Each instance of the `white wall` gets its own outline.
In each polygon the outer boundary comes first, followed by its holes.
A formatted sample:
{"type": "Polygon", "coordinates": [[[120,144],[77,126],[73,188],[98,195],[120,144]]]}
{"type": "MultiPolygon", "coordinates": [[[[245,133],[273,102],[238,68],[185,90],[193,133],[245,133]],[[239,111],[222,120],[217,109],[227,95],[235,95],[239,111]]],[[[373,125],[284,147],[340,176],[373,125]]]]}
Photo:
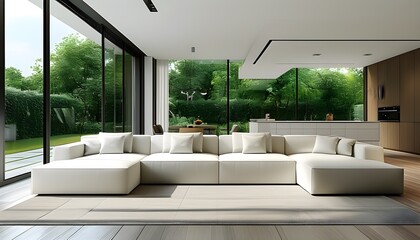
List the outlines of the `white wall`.
{"type": "Polygon", "coordinates": [[[145,130],[144,134],[148,135],[152,135],[153,134],[153,130],[152,126],[153,122],[153,81],[153,58],[151,57],[145,57],[144,60],[144,91],[142,91],[144,94],[144,112],[145,110],[144,119],[144,126],[145,130]]]}

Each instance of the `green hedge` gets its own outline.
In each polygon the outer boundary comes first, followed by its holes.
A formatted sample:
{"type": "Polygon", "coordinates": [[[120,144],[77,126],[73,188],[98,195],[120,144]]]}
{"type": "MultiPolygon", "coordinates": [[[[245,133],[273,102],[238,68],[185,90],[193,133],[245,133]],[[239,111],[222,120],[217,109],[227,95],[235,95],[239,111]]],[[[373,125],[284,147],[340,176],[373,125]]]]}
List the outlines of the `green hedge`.
{"type": "MultiPolygon", "coordinates": [[[[6,124],[16,124],[17,134],[17,139],[22,139],[39,137],[43,137],[43,95],[35,91],[23,91],[13,88],[7,87],[5,93],[6,119],[6,124]]],[[[65,95],[51,95],[50,99],[52,108],[73,108],[76,115],[75,117],[77,120],[77,114],[81,109],[81,103],[77,100],[65,95]]],[[[54,111],[51,111],[51,127],[52,135],[57,135],[74,133],[74,128],[65,124],[61,123],[54,111]]]]}
{"type": "MultiPolygon", "coordinates": [[[[274,118],[278,120],[291,120],[295,119],[295,104],[291,103],[286,106],[283,105],[279,107],[271,102],[261,102],[248,99],[232,99],[230,102],[230,122],[246,122],[253,118],[264,118],[266,113],[270,113],[271,118],[274,118]]],[[[170,110],[176,115],[180,117],[195,118],[198,116],[206,123],[213,123],[222,124],[226,123],[226,100],[205,100],[201,99],[199,100],[190,101],[180,100],[174,101],[174,105],[170,105],[170,110]]],[[[325,116],[328,111],[322,102],[312,102],[309,106],[304,103],[299,104],[299,120],[325,120],[325,116]]],[[[353,113],[353,106],[337,106],[334,112],[334,120],[351,120],[353,113]]]]}

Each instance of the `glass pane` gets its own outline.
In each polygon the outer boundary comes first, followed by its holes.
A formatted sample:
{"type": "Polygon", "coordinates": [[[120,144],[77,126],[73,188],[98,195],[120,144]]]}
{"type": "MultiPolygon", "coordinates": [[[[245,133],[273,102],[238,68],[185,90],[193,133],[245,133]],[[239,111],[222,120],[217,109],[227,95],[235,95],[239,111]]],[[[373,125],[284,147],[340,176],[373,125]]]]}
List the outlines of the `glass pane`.
{"type": "Polygon", "coordinates": [[[226,103],[227,99],[226,80],[226,61],[209,61],[187,60],[180,60],[170,62],[169,84],[170,100],[170,118],[169,131],[178,132],[180,127],[188,127],[186,126],[196,127],[200,121],[195,120],[201,120],[202,126],[205,134],[219,134],[226,131],[226,103]]]}
{"type": "Polygon", "coordinates": [[[363,106],[364,98],[363,69],[360,68],[356,69],[347,68],[333,69],[313,69],[301,68],[299,71],[299,120],[328,120],[356,120],[364,120],[364,115],[363,106]]]}
{"type": "Polygon", "coordinates": [[[51,1],[51,73],[50,77],[51,81],[51,138],[50,145],[55,146],[72,142],[80,141],[80,135],[95,134],[101,131],[101,97],[102,75],[102,58],[101,35],[87,24],[56,1],[51,1]]]}
{"type": "Polygon", "coordinates": [[[110,132],[123,132],[123,103],[122,99],[123,95],[122,93],[123,81],[122,76],[123,78],[122,70],[123,72],[123,60],[122,49],[118,47],[107,39],[105,41],[105,93],[106,91],[105,100],[105,131],[110,132]]]}
{"type": "Polygon", "coordinates": [[[42,164],[43,154],[43,81],[42,63],[43,47],[43,40],[42,1],[38,0],[5,0],[5,85],[6,85],[4,102],[6,111],[5,118],[5,175],[6,179],[31,171],[32,167],[42,164]]]}
{"type": "Polygon", "coordinates": [[[131,132],[132,130],[132,102],[133,92],[132,94],[133,88],[133,58],[130,54],[126,53],[125,55],[124,72],[124,109],[124,131],[127,132],[131,132]]]}
{"type": "Polygon", "coordinates": [[[265,118],[266,114],[269,114],[271,119],[282,120],[291,120],[295,119],[295,69],[292,69],[276,79],[238,79],[238,70],[242,63],[240,62],[231,62],[230,67],[230,130],[233,124],[238,125],[241,132],[249,132],[249,125],[248,123],[250,119],[258,119],[265,118]]]}

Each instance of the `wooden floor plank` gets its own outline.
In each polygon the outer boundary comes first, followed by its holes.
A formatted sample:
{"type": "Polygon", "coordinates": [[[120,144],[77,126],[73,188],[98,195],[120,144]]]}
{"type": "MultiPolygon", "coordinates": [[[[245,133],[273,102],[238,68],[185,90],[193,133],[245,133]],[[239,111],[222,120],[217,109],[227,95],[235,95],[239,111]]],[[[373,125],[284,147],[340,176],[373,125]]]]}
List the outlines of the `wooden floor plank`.
{"type": "Polygon", "coordinates": [[[147,240],[162,239],[166,226],[158,225],[151,225],[153,226],[147,225],[149,226],[145,226],[138,239],[141,240],[147,240]]]}
{"type": "Polygon", "coordinates": [[[418,235],[417,235],[412,231],[408,229],[404,226],[398,225],[359,225],[360,226],[356,226],[361,232],[367,236],[372,240],[419,240],[420,238],[418,235]]]}
{"type": "Polygon", "coordinates": [[[47,240],[56,239],[54,240],[63,239],[67,239],[73,235],[75,233],[82,227],[80,226],[34,226],[17,237],[16,236],[15,240],[23,240],[32,239],[43,240],[47,240]]]}
{"type": "Polygon", "coordinates": [[[122,227],[115,236],[112,240],[137,240],[144,228],[144,226],[142,225],[125,225],[127,226],[122,226],[122,227]]]}
{"type": "Polygon", "coordinates": [[[288,226],[284,225],[282,226],[277,226],[277,229],[282,240],[299,240],[303,239],[320,240],[351,240],[355,239],[360,240],[369,240],[369,238],[360,231],[354,226],[288,226]]]}
{"type": "Polygon", "coordinates": [[[169,226],[146,226],[139,238],[141,240],[153,240],[157,239],[166,240],[193,240],[197,239],[204,240],[257,240],[261,239],[268,240],[281,240],[279,235],[275,226],[257,225],[251,226],[241,225],[237,226],[233,225],[171,225],[169,226]]]}
{"type": "Polygon", "coordinates": [[[84,226],[75,233],[68,239],[75,240],[88,240],[86,239],[93,240],[111,240],[117,233],[122,227],[121,225],[105,225],[101,226],[84,226]]]}
{"type": "Polygon", "coordinates": [[[27,231],[33,227],[31,226],[0,226],[0,239],[2,240],[6,240],[13,239],[27,231]]]}

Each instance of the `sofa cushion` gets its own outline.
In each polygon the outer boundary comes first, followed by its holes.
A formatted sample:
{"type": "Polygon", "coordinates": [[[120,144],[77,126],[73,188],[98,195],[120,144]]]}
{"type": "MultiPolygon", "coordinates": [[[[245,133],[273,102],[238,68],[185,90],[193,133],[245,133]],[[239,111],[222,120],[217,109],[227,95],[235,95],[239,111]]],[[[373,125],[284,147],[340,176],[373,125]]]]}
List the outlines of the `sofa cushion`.
{"type": "Polygon", "coordinates": [[[294,159],[290,158],[290,157],[283,154],[274,153],[258,154],[251,154],[233,153],[229,153],[227,154],[223,154],[219,156],[219,161],[270,161],[294,161],[294,159]]]}
{"type": "Polygon", "coordinates": [[[165,132],[163,135],[163,143],[162,152],[165,153],[169,153],[171,146],[171,136],[174,135],[192,135],[193,137],[193,152],[195,153],[199,153],[203,151],[203,133],[169,133],[165,132]]]}
{"type": "Polygon", "coordinates": [[[307,161],[318,160],[333,160],[337,161],[342,160],[356,160],[354,157],[341,155],[335,154],[336,155],[331,154],[313,153],[302,153],[300,154],[296,154],[288,155],[289,157],[297,162],[307,161]]]}
{"type": "Polygon", "coordinates": [[[187,153],[193,153],[193,136],[191,135],[171,135],[171,145],[169,153],[175,154],[174,153],[178,154],[187,153]]]}
{"type": "Polygon", "coordinates": [[[267,152],[266,141],[266,136],[264,135],[254,135],[242,134],[242,143],[243,147],[242,149],[242,153],[247,154],[258,154],[265,153],[267,152]]]}
{"type": "Polygon", "coordinates": [[[285,149],[286,155],[296,154],[301,153],[311,153],[313,149],[316,139],[316,135],[285,135],[285,149]]]}
{"type": "Polygon", "coordinates": [[[114,133],[100,132],[99,135],[99,137],[104,136],[124,136],[124,152],[126,152],[131,153],[132,151],[133,136],[131,132],[121,133],[114,133]]]}
{"type": "Polygon", "coordinates": [[[78,158],[73,159],[76,160],[100,160],[105,161],[112,160],[131,161],[139,161],[148,156],[148,155],[143,154],[129,153],[122,153],[120,154],[98,154],[80,157],[78,158]]]}
{"type": "Polygon", "coordinates": [[[219,160],[219,156],[214,154],[203,153],[185,154],[180,154],[160,153],[156,153],[151,155],[150,155],[141,160],[142,162],[149,161],[217,161],[219,160]]]}
{"type": "MultiPolygon", "coordinates": [[[[82,158],[79,159],[56,161],[40,166],[32,168],[32,190],[34,194],[127,194],[140,183],[140,161],[134,160],[124,161],[118,160],[86,160],[82,158]]],[[[90,157],[95,155],[85,156],[90,157]]],[[[116,155],[110,154],[114,157],[116,155]]]]}
{"type": "Polygon", "coordinates": [[[82,139],[81,141],[84,145],[84,155],[88,155],[97,154],[100,152],[101,144],[99,140],[100,139],[82,139]]]}
{"type": "Polygon", "coordinates": [[[157,153],[148,156],[141,161],[141,182],[148,184],[218,184],[218,172],[219,166],[218,155],[205,153],[181,154],[157,153]]]}
{"type": "Polygon", "coordinates": [[[106,136],[101,136],[100,139],[101,143],[100,154],[112,154],[123,153],[124,151],[124,146],[125,136],[121,135],[111,136],[112,135],[108,135],[106,136]]]}
{"type": "Polygon", "coordinates": [[[318,135],[316,138],[315,144],[313,149],[312,152],[315,153],[335,154],[337,153],[337,145],[339,138],[337,137],[322,136],[318,135]]]}
{"type": "Polygon", "coordinates": [[[345,155],[350,156],[352,156],[353,151],[353,147],[356,142],[356,140],[355,139],[341,138],[338,143],[337,148],[337,154],[345,155]]]}
{"type": "Polygon", "coordinates": [[[271,133],[267,132],[268,133],[245,133],[235,132],[233,133],[232,134],[232,152],[241,153],[243,150],[243,146],[242,135],[244,135],[265,136],[266,144],[266,152],[272,152],[272,146],[271,133]]]}
{"type": "Polygon", "coordinates": [[[330,159],[307,159],[304,161],[297,161],[296,166],[296,173],[297,183],[311,194],[400,194],[403,190],[403,185],[404,174],[403,169],[385,163],[372,160],[362,160],[340,155],[323,155],[328,156],[339,156],[344,157],[340,160],[330,159]]]}
{"type": "Polygon", "coordinates": [[[256,154],[229,153],[227,154],[223,154],[219,156],[219,183],[222,184],[296,184],[295,171],[295,161],[285,155],[276,153],[256,154]]]}

